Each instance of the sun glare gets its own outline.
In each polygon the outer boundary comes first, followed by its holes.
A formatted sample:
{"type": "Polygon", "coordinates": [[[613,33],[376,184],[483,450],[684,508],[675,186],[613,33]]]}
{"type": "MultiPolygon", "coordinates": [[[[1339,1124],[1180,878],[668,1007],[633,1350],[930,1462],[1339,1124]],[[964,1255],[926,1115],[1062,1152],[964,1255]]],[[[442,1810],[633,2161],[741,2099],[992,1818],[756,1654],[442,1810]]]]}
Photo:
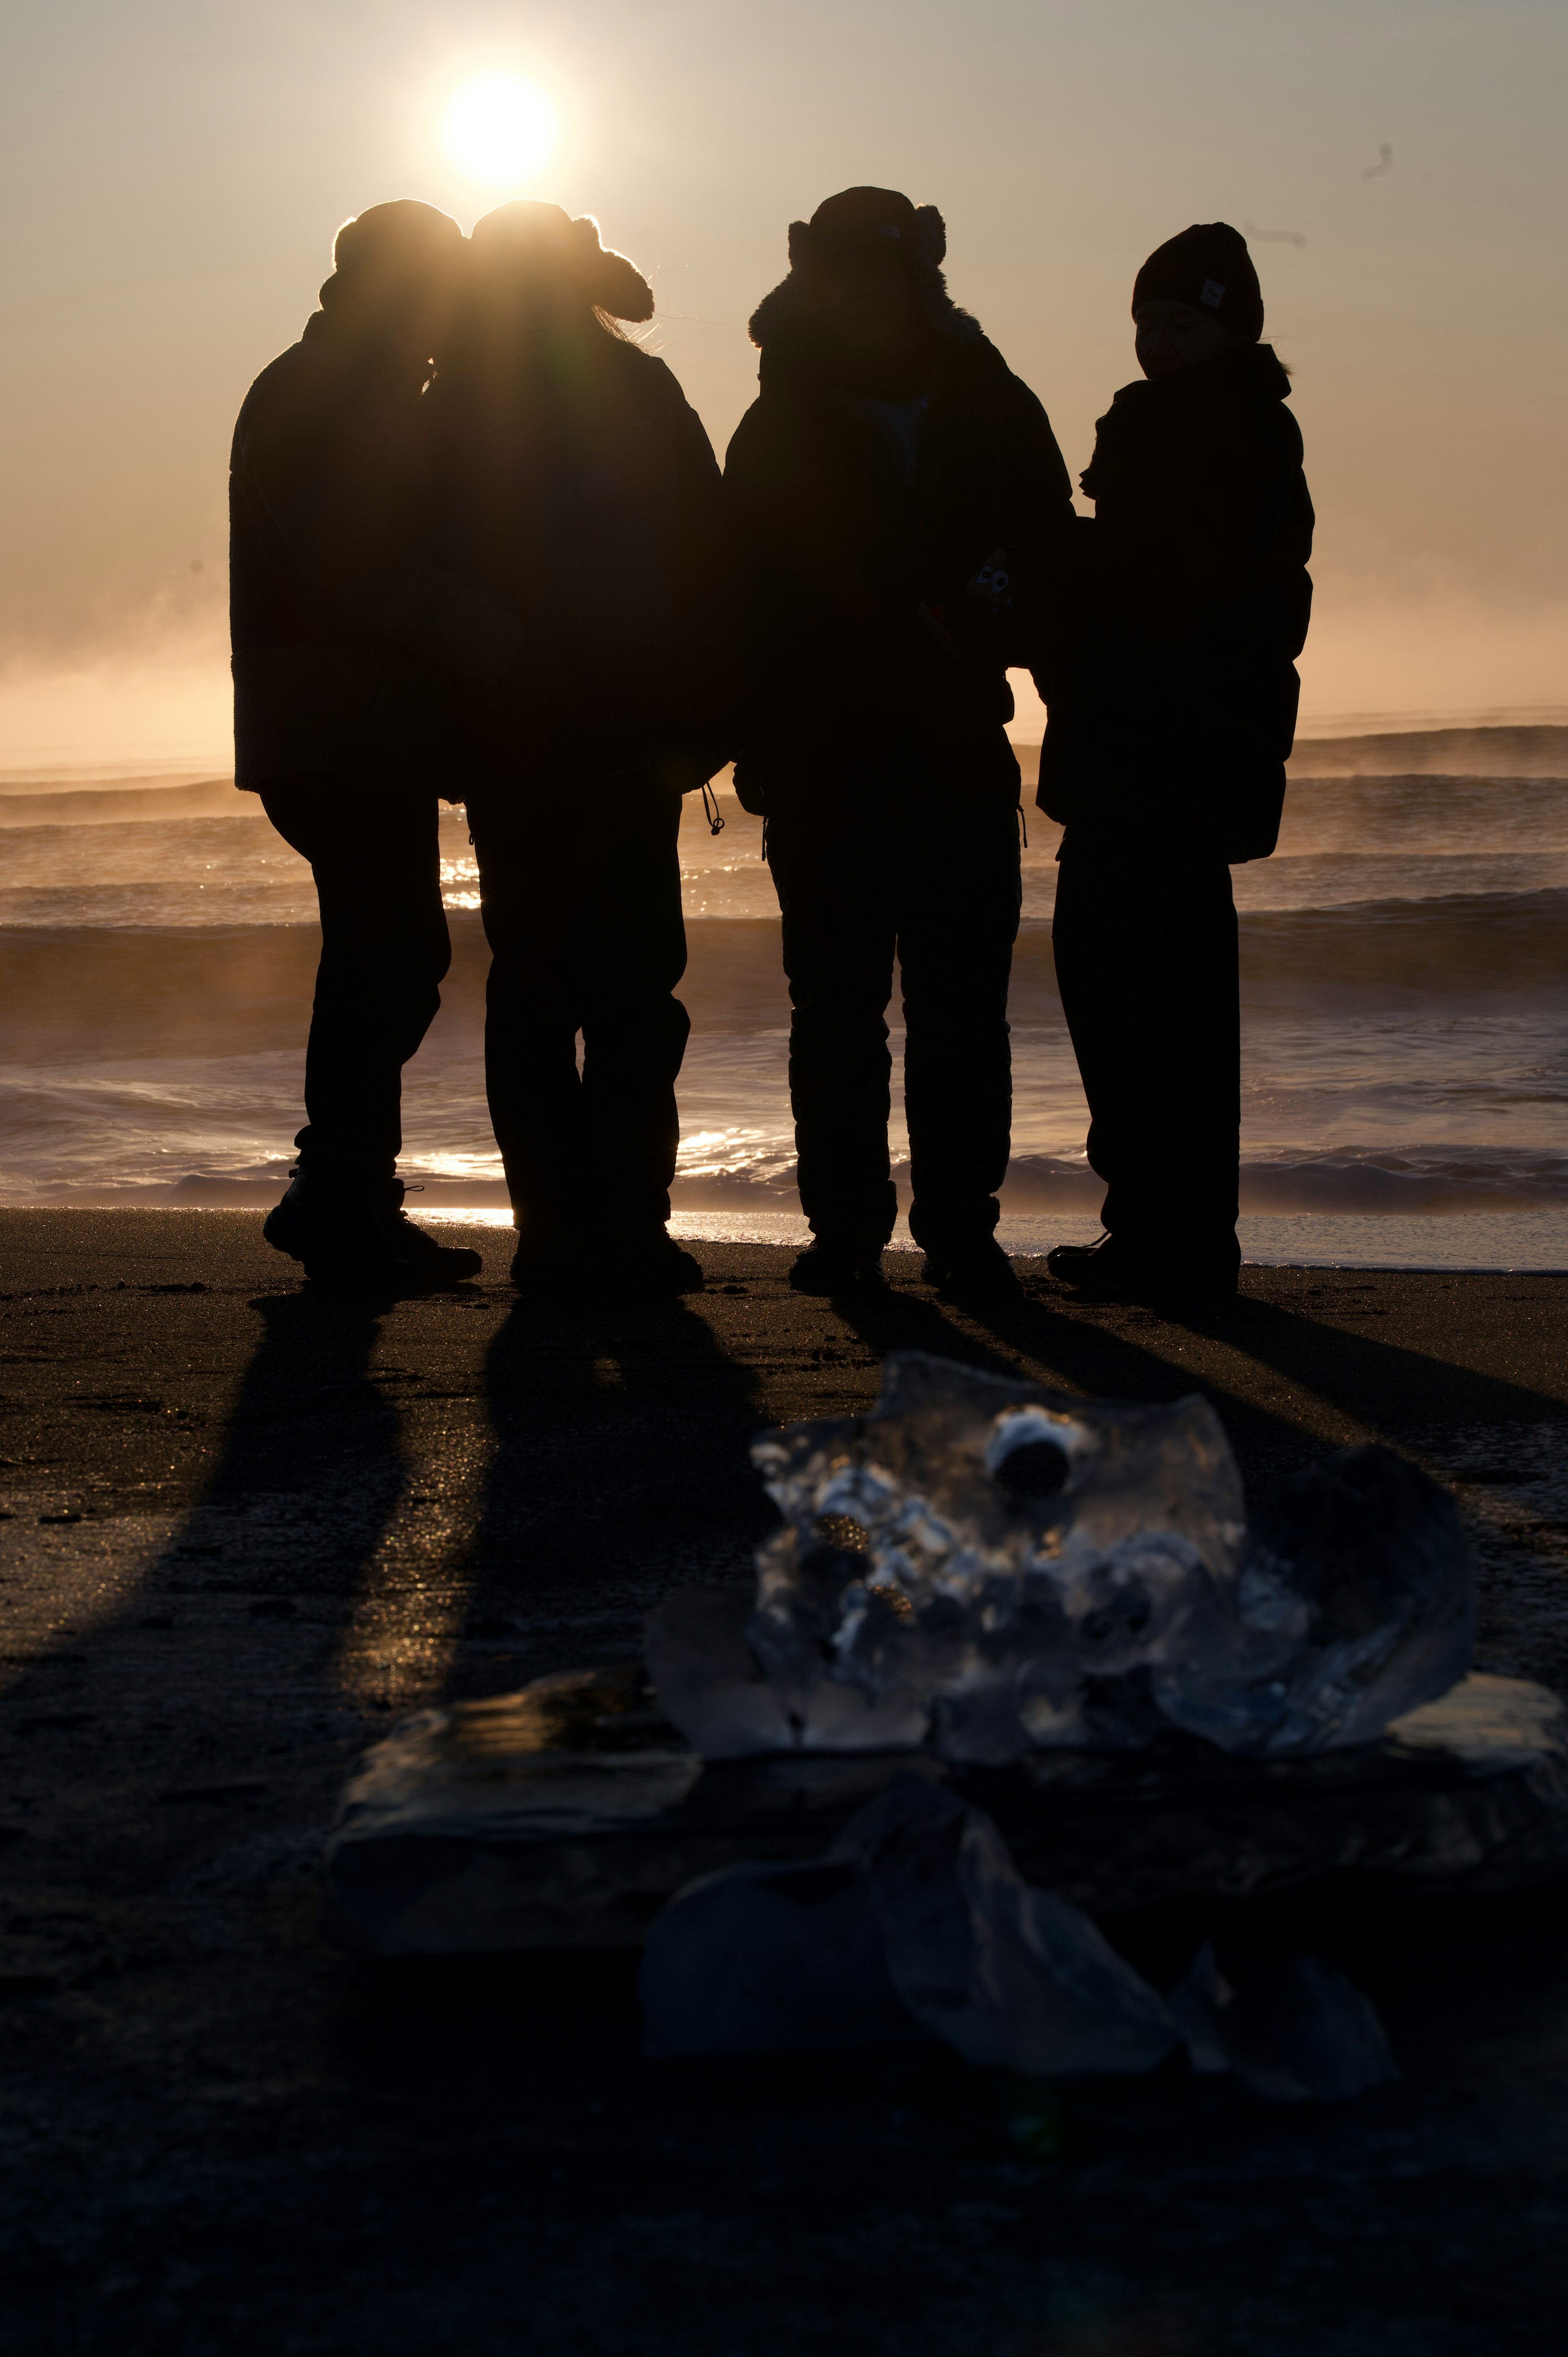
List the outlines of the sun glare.
{"type": "Polygon", "coordinates": [[[496,74],[475,80],[459,90],[447,105],[443,123],[444,145],[449,156],[469,178],[490,188],[514,187],[525,182],[547,161],[557,142],[556,114],[544,94],[531,82],[517,77],[496,74]]]}

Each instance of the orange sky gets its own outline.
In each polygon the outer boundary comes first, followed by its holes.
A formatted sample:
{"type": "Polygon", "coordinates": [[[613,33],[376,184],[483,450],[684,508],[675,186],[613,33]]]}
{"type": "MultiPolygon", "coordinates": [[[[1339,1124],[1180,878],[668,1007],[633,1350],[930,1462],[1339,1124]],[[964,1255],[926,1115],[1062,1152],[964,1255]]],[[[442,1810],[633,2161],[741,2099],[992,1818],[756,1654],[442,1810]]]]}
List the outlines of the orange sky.
{"type": "Polygon", "coordinates": [[[285,0],[263,12],[196,0],[58,0],[5,31],[0,188],[8,235],[0,576],[0,770],[75,761],[221,760],[226,729],[222,635],[224,467],[231,418],[251,376],[299,331],[339,220],[378,198],[417,193],[471,219],[508,193],[538,193],[586,210],[656,278],[660,340],[722,448],[755,381],[745,317],[784,267],[785,224],[835,188],[863,179],[899,186],[948,215],[950,285],[1046,401],[1074,470],[1087,462],[1095,417],[1133,371],[1126,297],[1149,247],[1194,218],[1254,226],[1273,339],[1292,366],[1320,520],[1317,619],[1304,671],[1309,716],[1448,714],[1568,705],[1568,469],[1563,428],[1565,12],[1507,0],[562,0],[532,9],[373,0],[285,0]],[[479,188],[441,150],[442,106],[467,77],[493,70],[527,73],[558,109],[563,138],[551,166],[525,188],[479,188]]]}

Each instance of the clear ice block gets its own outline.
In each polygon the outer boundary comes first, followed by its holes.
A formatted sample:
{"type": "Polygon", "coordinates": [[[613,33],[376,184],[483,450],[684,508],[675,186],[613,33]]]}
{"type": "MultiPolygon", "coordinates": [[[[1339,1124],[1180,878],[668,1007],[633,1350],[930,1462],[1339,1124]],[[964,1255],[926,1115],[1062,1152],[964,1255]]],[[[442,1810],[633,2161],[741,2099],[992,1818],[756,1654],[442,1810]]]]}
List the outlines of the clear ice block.
{"type": "Polygon", "coordinates": [[[1156,2065],[1177,2041],[1179,2028],[1166,2005],[1076,1907],[1023,1881],[993,1820],[947,1790],[909,1773],[853,1818],[829,1853],[829,1860],[856,1863],[870,1890],[890,1981],[911,2017],[972,2062],[1042,2076],[1142,2072],[1156,2065]]]}
{"type": "Polygon", "coordinates": [[[645,2050],[662,2056],[822,2049],[940,2037],[972,2062],[1041,2075],[1148,2070],[1160,2061],[1181,2035],[1172,2011],[1076,1908],[1023,1883],[992,1820],[921,1777],[906,1773],[853,1819],[822,1860],[801,1866],[739,1865],[697,1880],[675,1895],[649,1930],[640,1974],[645,2050]]]}
{"type": "Polygon", "coordinates": [[[1474,1571],[1470,1547],[1455,1501],[1416,1467],[1385,1448],[1368,1447],[1338,1454],[1294,1476],[1251,1534],[1227,1621],[1210,1647],[1155,1674],[1155,1696],[1169,1722],[1233,1752],[1276,1757],[1373,1742],[1393,1720],[1448,1693],[1469,1671],[1475,1641],[1474,1571]]]}
{"type": "Polygon", "coordinates": [[[1224,1622],[1240,1562],[1244,1518],[1240,1478],[1218,1415],[1196,1396],[1167,1406],[1089,1402],[914,1353],[889,1358],[880,1400],[866,1417],[805,1424],[762,1436],[752,1451],[786,1526],[758,1552],[757,1604],[747,1631],[751,1647],[808,1747],[844,1748],[834,1689],[895,1700],[914,1740],[924,1718],[945,1757],[1001,1765],[1037,1745],[1129,1746],[1144,1743],[1163,1724],[1150,1682],[1155,1667],[1191,1658],[1224,1622]]]}
{"type": "Polygon", "coordinates": [[[1349,1981],[1313,1957],[1299,1958],[1251,1975],[1238,1991],[1219,1974],[1212,1944],[1204,1944],[1168,2002],[1188,2047],[1193,2068],[1200,2073],[1230,2073],[1253,2093],[1281,2101],[1344,2100],[1399,2078],[1399,2072],[1375,2007],[1349,1981]]]}
{"type": "Polygon", "coordinates": [[[951,1761],[1003,1766],[1038,1748],[1130,1749],[1177,1729],[1242,1755],[1282,1756],[1372,1742],[1391,1720],[1446,1693],[1469,1670],[1474,1631],[1473,1566],[1454,1501],[1417,1468],[1378,1448],[1344,1452],[1296,1476],[1248,1538],[1239,1472],[1216,1411],[1198,1396],[1160,1405],[1083,1400],[916,1353],[890,1357],[880,1398],[866,1416],[808,1423],[763,1434],[752,1450],[784,1525],[759,1551],[752,1613],[674,1594],[650,1624],[650,1663],[663,1707],[707,1758],[789,1750],[898,1750],[929,1743],[951,1761]]]}

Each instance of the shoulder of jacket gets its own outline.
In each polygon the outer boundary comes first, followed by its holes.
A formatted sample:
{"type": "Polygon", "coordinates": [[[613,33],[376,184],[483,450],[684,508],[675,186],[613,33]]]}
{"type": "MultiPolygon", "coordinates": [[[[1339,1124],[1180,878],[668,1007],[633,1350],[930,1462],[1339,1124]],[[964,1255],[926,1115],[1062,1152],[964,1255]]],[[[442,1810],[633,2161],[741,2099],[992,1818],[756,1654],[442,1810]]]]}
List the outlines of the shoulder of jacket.
{"type": "Polygon", "coordinates": [[[611,365],[647,397],[666,399],[672,404],[684,401],[683,389],[664,358],[650,352],[628,338],[617,336],[609,339],[613,355],[611,365]]]}
{"type": "Polygon", "coordinates": [[[1304,443],[1299,423],[1281,397],[1272,395],[1266,398],[1241,399],[1228,406],[1221,426],[1232,450],[1251,452],[1251,463],[1271,473],[1300,467],[1304,457],[1304,443]]]}
{"type": "Polygon", "coordinates": [[[733,431],[726,447],[725,459],[726,469],[736,459],[744,460],[752,456],[768,436],[772,416],[769,407],[758,394],[745,411],[733,431]]]}
{"type": "Polygon", "coordinates": [[[333,358],[319,347],[302,340],[286,349],[262,371],[249,388],[238,415],[237,435],[246,435],[287,425],[295,415],[334,388],[339,373],[333,358]]]}
{"type": "Polygon", "coordinates": [[[951,342],[946,348],[949,367],[961,377],[989,383],[998,387],[1015,386],[1024,392],[1028,390],[1012,370],[999,349],[983,333],[971,338],[951,342]]]}
{"type": "Polygon", "coordinates": [[[1298,418],[1283,397],[1267,405],[1267,414],[1263,422],[1263,433],[1270,442],[1297,464],[1304,458],[1305,447],[1303,434],[1298,418]]]}
{"type": "Polygon", "coordinates": [[[983,336],[950,347],[945,378],[955,398],[967,405],[983,406],[993,416],[1036,422],[1046,416],[1043,404],[1026,382],[1012,369],[999,350],[983,336]]]}

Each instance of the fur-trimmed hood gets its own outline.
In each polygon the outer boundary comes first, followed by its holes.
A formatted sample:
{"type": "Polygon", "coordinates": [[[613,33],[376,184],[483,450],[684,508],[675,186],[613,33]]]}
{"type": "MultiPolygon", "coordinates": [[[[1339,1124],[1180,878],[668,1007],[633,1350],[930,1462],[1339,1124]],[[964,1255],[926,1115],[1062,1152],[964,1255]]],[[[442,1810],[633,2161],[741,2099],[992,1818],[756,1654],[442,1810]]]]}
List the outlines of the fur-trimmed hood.
{"type": "MultiPolygon", "coordinates": [[[[934,205],[914,207],[894,192],[886,192],[888,210],[897,212],[898,225],[885,230],[842,227],[835,216],[847,200],[879,197],[885,193],[867,189],[849,191],[821,208],[811,222],[797,221],[789,226],[789,274],[759,302],[747,325],[752,342],[760,349],[808,337],[804,316],[813,264],[853,234],[857,242],[870,244],[886,234],[908,266],[923,317],[934,335],[947,342],[977,342],[982,335],[981,324],[950,298],[941,267],[947,244],[944,219],[934,205]]],[[[854,208],[859,213],[867,210],[863,201],[854,208]]]]}

